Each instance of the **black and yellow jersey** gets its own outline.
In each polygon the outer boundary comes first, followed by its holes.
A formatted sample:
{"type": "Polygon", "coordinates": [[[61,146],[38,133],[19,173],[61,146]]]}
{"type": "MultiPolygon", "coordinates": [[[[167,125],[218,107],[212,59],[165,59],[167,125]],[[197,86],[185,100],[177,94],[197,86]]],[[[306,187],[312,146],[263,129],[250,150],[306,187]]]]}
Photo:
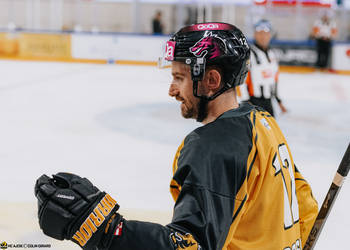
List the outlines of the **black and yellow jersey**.
{"type": "MultiPolygon", "coordinates": [[[[174,217],[173,221],[187,225],[192,221],[200,222],[195,234],[206,249],[285,249],[292,248],[293,244],[300,247],[305,241],[317,215],[317,204],[312,195],[310,187],[295,166],[289,147],[282,133],[275,120],[266,112],[248,104],[242,104],[240,108],[226,112],[215,121],[192,132],[184,141],[180,147],[174,161],[173,168],[174,175],[171,185],[171,192],[177,205],[188,206],[182,193],[183,189],[198,193],[198,197],[187,214],[184,218],[174,217]]],[[[190,225],[190,229],[196,228],[196,225],[190,225]]]]}
{"type": "Polygon", "coordinates": [[[263,110],[244,102],[239,108],[227,111],[214,121],[196,129],[187,136],[178,149],[173,164],[173,176],[170,186],[171,193],[175,201],[173,216],[171,223],[166,226],[150,223],[124,220],[123,234],[114,241],[110,249],[185,249],[189,250],[250,249],[273,250],[300,249],[305,242],[309,232],[317,215],[317,203],[312,195],[311,189],[296,167],[285,138],[273,117],[263,110]]]}

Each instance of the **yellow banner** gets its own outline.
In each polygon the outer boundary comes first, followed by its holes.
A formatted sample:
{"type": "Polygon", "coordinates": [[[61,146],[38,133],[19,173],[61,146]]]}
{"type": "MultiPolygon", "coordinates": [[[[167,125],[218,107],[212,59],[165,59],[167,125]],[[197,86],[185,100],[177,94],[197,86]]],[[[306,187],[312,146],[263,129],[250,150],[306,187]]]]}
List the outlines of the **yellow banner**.
{"type": "Polygon", "coordinates": [[[25,33],[20,35],[19,50],[19,56],[26,58],[57,58],[55,59],[62,58],[67,58],[65,59],[71,58],[71,36],[68,34],[33,34],[25,33]]]}
{"type": "Polygon", "coordinates": [[[19,34],[15,33],[0,33],[0,56],[8,56],[12,57],[13,56],[17,56],[19,52],[19,34]]]}

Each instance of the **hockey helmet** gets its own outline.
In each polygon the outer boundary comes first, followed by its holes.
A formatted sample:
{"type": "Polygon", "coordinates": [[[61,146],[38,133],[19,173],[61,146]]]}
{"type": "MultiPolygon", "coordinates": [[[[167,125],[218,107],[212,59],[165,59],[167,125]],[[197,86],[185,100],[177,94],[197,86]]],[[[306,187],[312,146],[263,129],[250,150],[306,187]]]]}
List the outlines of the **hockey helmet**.
{"type": "Polygon", "coordinates": [[[184,27],[174,34],[166,44],[165,53],[163,59],[167,61],[177,61],[182,62],[190,66],[191,70],[191,76],[193,83],[193,92],[194,96],[208,100],[212,100],[227,90],[243,83],[247,75],[249,68],[250,48],[244,35],[238,28],[233,25],[225,23],[200,23],[184,27]],[[198,82],[203,80],[205,69],[210,66],[218,66],[222,72],[222,87],[218,92],[211,96],[206,96],[198,94],[198,82]]]}
{"type": "Polygon", "coordinates": [[[265,19],[262,19],[260,20],[256,23],[254,25],[254,30],[257,32],[262,31],[267,32],[271,32],[272,30],[272,26],[270,22],[271,21],[269,21],[265,19]]]}

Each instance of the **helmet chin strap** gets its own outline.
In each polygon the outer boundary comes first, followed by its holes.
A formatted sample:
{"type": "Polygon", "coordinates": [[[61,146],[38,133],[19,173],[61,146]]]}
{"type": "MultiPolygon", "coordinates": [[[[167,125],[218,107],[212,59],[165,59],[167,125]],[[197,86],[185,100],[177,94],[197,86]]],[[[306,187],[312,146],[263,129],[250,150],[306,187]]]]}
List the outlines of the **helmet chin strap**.
{"type": "Polygon", "coordinates": [[[198,112],[196,120],[198,122],[202,122],[207,118],[208,114],[208,105],[209,101],[213,100],[224,92],[230,88],[226,85],[213,95],[211,96],[202,96],[198,95],[197,91],[198,87],[198,82],[200,81],[193,81],[193,92],[194,96],[200,99],[197,108],[198,112]]]}
{"type": "Polygon", "coordinates": [[[198,111],[196,121],[198,122],[202,122],[207,118],[208,114],[208,103],[209,101],[207,99],[201,98],[198,103],[197,108],[198,111]]]}

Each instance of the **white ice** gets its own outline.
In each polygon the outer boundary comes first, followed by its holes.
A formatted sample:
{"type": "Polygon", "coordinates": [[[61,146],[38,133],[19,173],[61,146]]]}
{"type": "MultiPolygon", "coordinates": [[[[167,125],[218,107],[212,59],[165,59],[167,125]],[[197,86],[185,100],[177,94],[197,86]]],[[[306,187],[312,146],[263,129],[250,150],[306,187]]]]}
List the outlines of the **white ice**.
{"type": "MultiPolygon", "coordinates": [[[[179,104],[167,95],[170,79],[170,70],[159,70],[154,67],[30,62],[0,61],[0,168],[1,172],[0,191],[0,240],[15,243],[51,243],[51,249],[77,249],[70,243],[61,244],[48,238],[41,233],[36,222],[35,199],[33,189],[35,180],[44,173],[50,175],[60,171],[68,171],[87,177],[101,189],[110,192],[125,210],[149,211],[157,217],[158,212],[171,213],[173,202],[169,192],[172,161],[177,148],[188,132],[200,125],[192,120],[185,120],[180,115],[179,104]]],[[[346,76],[316,72],[308,74],[293,74],[281,73],[280,78],[280,94],[289,113],[282,115],[278,114],[277,119],[288,141],[293,153],[293,157],[300,170],[312,186],[315,197],[321,205],[345,150],[350,140],[350,77],[346,76]]],[[[345,181],[315,249],[323,250],[330,249],[345,250],[350,248],[347,239],[350,232],[350,218],[349,214],[350,202],[350,181],[345,181]]]]}

